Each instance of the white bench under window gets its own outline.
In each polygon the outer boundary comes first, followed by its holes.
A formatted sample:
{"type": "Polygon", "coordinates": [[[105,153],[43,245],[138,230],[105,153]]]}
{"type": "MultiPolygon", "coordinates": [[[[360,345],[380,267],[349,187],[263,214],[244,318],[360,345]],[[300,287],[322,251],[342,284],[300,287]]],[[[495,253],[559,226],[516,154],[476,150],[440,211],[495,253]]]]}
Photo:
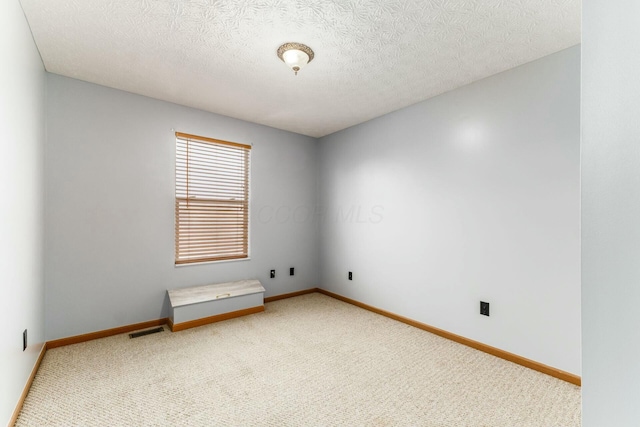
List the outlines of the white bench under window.
{"type": "Polygon", "coordinates": [[[244,280],[177,289],[167,291],[170,299],[171,309],[169,326],[174,332],[223,320],[264,311],[264,288],[258,280],[244,280]]]}

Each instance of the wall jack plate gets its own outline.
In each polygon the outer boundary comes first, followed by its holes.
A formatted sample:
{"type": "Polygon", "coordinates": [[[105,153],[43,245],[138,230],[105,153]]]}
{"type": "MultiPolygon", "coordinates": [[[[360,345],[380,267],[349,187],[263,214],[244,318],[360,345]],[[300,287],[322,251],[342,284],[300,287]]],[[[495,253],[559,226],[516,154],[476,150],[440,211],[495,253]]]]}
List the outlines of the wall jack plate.
{"type": "Polygon", "coordinates": [[[481,315],[490,316],[490,313],[489,304],[490,303],[481,301],[480,304],[480,313],[481,315]]]}
{"type": "Polygon", "coordinates": [[[23,332],[23,351],[25,351],[27,347],[28,343],[27,338],[27,330],[26,328],[23,332]]]}
{"type": "Polygon", "coordinates": [[[273,278],[271,279],[275,278],[275,270],[270,270],[270,278],[273,278]]]}
{"type": "Polygon", "coordinates": [[[352,272],[348,272],[348,280],[353,280],[353,276],[352,272]]]}
{"type": "Polygon", "coordinates": [[[294,274],[294,267],[290,267],[290,276],[293,276],[294,274]]]}

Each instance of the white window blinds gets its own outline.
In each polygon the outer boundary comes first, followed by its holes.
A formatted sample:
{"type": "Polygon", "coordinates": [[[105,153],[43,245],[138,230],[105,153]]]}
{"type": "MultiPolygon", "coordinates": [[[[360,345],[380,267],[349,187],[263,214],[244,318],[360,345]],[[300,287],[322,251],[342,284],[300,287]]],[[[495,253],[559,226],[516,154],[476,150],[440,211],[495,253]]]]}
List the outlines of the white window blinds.
{"type": "Polygon", "coordinates": [[[244,258],[248,258],[249,186],[250,152],[251,146],[180,133],[176,133],[176,184],[175,217],[175,263],[179,264],[244,258]]]}

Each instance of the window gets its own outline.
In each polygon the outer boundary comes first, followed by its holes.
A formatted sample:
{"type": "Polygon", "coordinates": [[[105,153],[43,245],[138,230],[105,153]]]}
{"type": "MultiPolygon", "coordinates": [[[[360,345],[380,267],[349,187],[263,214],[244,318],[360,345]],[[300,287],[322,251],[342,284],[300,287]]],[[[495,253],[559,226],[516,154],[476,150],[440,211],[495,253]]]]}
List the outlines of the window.
{"type": "Polygon", "coordinates": [[[180,133],[176,133],[176,184],[175,217],[175,263],[179,264],[248,258],[249,180],[250,152],[251,146],[180,133]]]}

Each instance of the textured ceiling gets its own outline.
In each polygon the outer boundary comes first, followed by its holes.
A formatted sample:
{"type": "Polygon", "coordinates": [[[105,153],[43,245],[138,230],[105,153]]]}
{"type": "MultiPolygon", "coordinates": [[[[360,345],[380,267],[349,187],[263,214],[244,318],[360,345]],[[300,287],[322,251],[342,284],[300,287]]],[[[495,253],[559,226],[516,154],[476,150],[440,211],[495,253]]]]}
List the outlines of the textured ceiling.
{"type": "Polygon", "coordinates": [[[147,96],[315,137],[326,135],[574,45],[580,42],[580,0],[145,0],[21,0],[46,69],[51,72],[147,96]],[[307,44],[315,51],[315,59],[296,76],[275,54],[282,43],[291,41],[307,44]]]}

